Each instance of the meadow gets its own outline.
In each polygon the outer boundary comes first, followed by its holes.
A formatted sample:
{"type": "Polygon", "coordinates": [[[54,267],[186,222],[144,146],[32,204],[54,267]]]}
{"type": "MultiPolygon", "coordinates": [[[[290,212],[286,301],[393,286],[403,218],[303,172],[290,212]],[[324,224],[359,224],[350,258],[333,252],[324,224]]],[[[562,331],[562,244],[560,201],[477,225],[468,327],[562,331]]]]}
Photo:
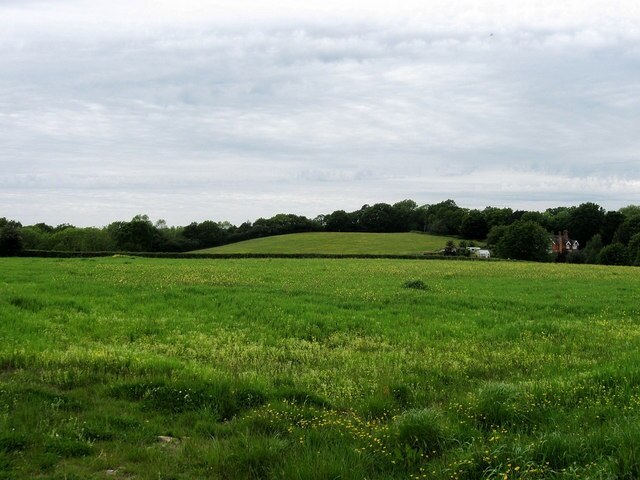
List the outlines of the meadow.
{"type": "Polygon", "coordinates": [[[352,232],[307,232],[258,238],[207,249],[199,250],[194,253],[257,253],[261,254],[266,253],[307,254],[311,253],[330,254],[374,254],[397,255],[412,255],[438,251],[444,247],[449,240],[459,242],[457,238],[429,234],[413,233],[374,233],[352,232]]]}
{"type": "Polygon", "coordinates": [[[0,258],[0,479],[44,478],[227,479],[420,479],[635,479],[640,477],[640,276],[637,268],[529,263],[335,259],[176,260],[119,257],[79,259],[0,258]]]}

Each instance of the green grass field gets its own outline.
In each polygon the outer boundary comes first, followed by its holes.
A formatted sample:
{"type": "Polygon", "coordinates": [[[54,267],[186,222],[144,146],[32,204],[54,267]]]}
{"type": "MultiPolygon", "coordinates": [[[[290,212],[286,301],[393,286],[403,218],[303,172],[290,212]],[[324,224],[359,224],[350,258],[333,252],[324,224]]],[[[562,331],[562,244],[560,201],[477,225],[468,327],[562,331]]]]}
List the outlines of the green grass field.
{"type": "Polygon", "coordinates": [[[405,478],[454,479],[638,479],[640,474],[640,274],[635,268],[523,263],[328,259],[163,260],[120,257],[95,259],[0,259],[0,479],[71,478],[184,479],[197,478],[370,479],[405,478]]]}
{"type": "Polygon", "coordinates": [[[310,232],[305,233],[282,235],[260,238],[197,251],[197,253],[290,253],[351,254],[381,254],[396,255],[419,254],[426,252],[438,251],[443,248],[448,240],[458,240],[451,237],[414,233],[366,233],[344,232],[310,232]]]}

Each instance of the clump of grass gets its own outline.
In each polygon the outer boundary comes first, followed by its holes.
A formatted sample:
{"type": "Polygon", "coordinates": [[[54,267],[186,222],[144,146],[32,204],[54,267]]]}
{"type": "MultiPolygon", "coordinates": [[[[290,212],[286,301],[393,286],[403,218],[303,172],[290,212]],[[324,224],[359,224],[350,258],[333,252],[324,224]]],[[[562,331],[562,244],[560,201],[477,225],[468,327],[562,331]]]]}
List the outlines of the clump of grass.
{"type": "Polygon", "coordinates": [[[398,383],[395,383],[389,386],[390,393],[396,403],[401,406],[406,406],[410,404],[412,400],[412,396],[411,389],[406,385],[398,383]]]}
{"type": "Polygon", "coordinates": [[[582,463],[586,461],[588,457],[593,452],[589,452],[584,440],[578,436],[562,434],[557,432],[553,432],[542,436],[536,450],[536,455],[540,464],[547,464],[552,468],[557,469],[561,469],[578,462],[582,463]]]}
{"type": "Polygon", "coordinates": [[[376,395],[366,399],[359,410],[363,417],[369,420],[387,419],[391,416],[393,412],[397,410],[397,406],[393,399],[387,396],[380,395],[376,395]]]}
{"type": "Polygon", "coordinates": [[[538,418],[537,407],[532,403],[533,397],[514,385],[502,382],[488,383],[479,391],[476,408],[476,418],[481,426],[486,429],[492,429],[496,427],[514,427],[525,430],[529,430],[536,425],[538,418]]]}
{"type": "Polygon", "coordinates": [[[428,290],[428,286],[421,280],[417,279],[415,280],[408,280],[403,283],[402,287],[407,289],[424,290],[428,290]]]}
{"type": "Polygon", "coordinates": [[[363,417],[369,420],[389,419],[393,414],[405,409],[412,402],[412,395],[411,391],[406,385],[398,383],[391,383],[393,384],[384,383],[375,394],[364,399],[358,410],[363,417]]]}
{"type": "Polygon", "coordinates": [[[399,443],[407,445],[416,450],[430,454],[441,454],[449,445],[452,438],[452,432],[443,415],[439,411],[429,408],[419,410],[413,409],[406,412],[396,419],[395,424],[397,439],[399,443]]]}
{"type": "Polygon", "coordinates": [[[254,436],[256,437],[241,437],[239,443],[231,450],[234,451],[232,466],[232,470],[236,471],[235,477],[238,478],[245,476],[249,478],[267,478],[272,470],[273,470],[283,462],[283,454],[289,443],[283,439],[271,437],[254,436]]]}

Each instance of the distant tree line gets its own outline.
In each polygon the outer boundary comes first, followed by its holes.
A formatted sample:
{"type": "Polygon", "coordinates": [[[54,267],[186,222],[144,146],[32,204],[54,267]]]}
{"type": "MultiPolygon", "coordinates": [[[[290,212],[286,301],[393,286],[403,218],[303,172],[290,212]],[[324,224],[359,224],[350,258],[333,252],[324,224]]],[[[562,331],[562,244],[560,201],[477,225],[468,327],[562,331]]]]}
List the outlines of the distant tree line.
{"type": "Polygon", "coordinates": [[[613,211],[606,211],[597,204],[589,202],[577,206],[549,208],[543,212],[519,210],[509,208],[487,207],[482,210],[459,207],[453,200],[427,205],[418,205],[414,200],[404,200],[393,204],[381,203],[366,205],[352,212],[339,210],[312,218],[291,214],[278,214],[270,218],[260,218],[253,222],[247,221],[237,226],[227,222],[208,220],[183,226],[169,226],[162,220],[153,223],[147,215],[137,215],[129,221],[118,221],[101,228],[91,227],[82,228],[67,224],[52,226],[42,223],[25,226],[17,221],[0,218],[0,255],[12,255],[24,250],[167,252],[183,252],[208,248],[249,239],[283,234],[318,231],[337,232],[404,232],[415,231],[456,237],[483,243],[499,257],[542,261],[550,259],[549,248],[551,235],[566,230],[572,238],[580,243],[581,249],[555,260],[579,263],[594,263],[628,265],[640,265],[640,206],[632,205],[613,211]]]}

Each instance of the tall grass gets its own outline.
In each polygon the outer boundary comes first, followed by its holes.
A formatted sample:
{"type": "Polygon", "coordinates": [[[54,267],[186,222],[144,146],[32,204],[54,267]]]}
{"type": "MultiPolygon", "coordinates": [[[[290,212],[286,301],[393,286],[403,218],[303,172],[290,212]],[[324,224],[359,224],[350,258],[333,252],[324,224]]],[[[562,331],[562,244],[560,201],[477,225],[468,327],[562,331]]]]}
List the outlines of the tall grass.
{"type": "Polygon", "coordinates": [[[0,478],[301,478],[629,478],[638,478],[640,467],[637,445],[640,440],[640,308],[637,302],[640,280],[634,268],[544,264],[374,260],[226,260],[222,261],[103,258],[99,259],[0,259],[0,478]]]}

